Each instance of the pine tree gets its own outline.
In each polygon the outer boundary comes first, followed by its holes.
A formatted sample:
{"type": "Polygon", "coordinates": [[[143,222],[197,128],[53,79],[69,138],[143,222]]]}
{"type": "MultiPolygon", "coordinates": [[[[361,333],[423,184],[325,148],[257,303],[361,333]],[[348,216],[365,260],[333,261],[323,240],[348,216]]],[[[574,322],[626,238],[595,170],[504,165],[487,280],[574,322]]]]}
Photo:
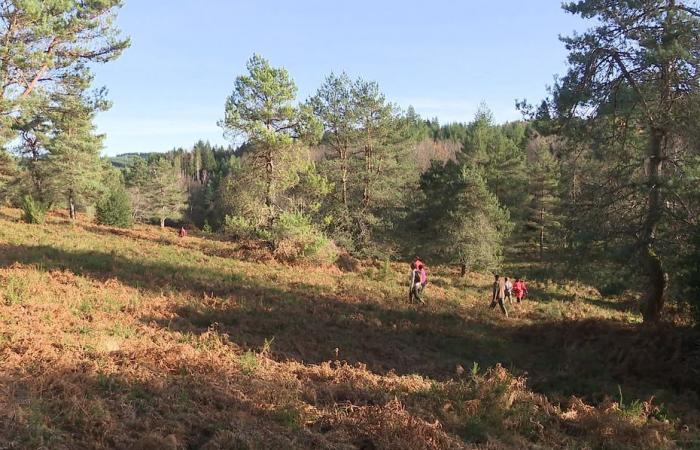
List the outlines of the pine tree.
{"type": "Polygon", "coordinates": [[[166,219],[176,219],[180,218],[185,207],[186,198],[186,190],[182,180],[179,167],[165,157],[159,157],[149,163],[149,177],[145,184],[144,188],[147,207],[150,215],[159,219],[160,227],[164,228],[166,219]]]}
{"type": "Polygon", "coordinates": [[[604,184],[604,192],[612,203],[602,202],[603,206],[617,212],[616,220],[610,228],[633,228],[630,246],[635,253],[647,280],[643,313],[645,321],[658,321],[664,303],[668,277],[664,264],[664,247],[671,241],[661,239],[663,229],[673,222],[674,211],[670,210],[669,188],[679,166],[668,164],[669,159],[682,160],[689,150],[679,138],[686,125],[695,123],[694,105],[700,92],[700,12],[693,1],[675,0],[648,0],[617,2],[602,2],[598,0],[582,0],[563,4],[566,11],[597,21],[596,28],[563,40],[569,52],[569,70],[554,88],[553,103],[559,116],[572,126],[575,139],[587,140],[598,154],[597,159],[607,159],[606,168],[625,181],[604,184]],[[622,216],[630,216],[626,222],[622,216]]]}
{"type": "Polygon", "coordinates": [[[466,128],[466,133],[461,152],[456,156],[459,162],[481,169],[489,188],[497,197],[502,205],[508,208],[514,218],[522,219],[521,206],[524,200],[525,170],[525,153],[507,134],[505,129],[494,124],[492,114],[485,105],[481,105],[474,119],[466,128]]]}
{"type": "Polygon", "coordinates": [[[278,195],[287,188],[293,176],[289,169],[300,156],[297,139],[306,134],[314,135],[314,126],[308,127],[311,122],[302,109],[294,105],[297,88],[286,69],[272,67],[268,61],[255,54],[247,63],[248,74],[237,77],[233,92],[229,97],[226,104],[225,118],[219,124],[233,137],[241,136],[245,139],[246,147],[244,162],[251,169],[246,172],[254,178],[248,181],[252,184],[256,180],[262,180],[261,200],[267,209],[266,221],[269,227],[279,212],[277,204],[278,195]]]}
{"type": "Polygon", "coordinates": [[[131,203],[128,195],[124,189],[117,189],[109,191],[96,205],[96,218],[99,224],[113,226],[121,228],[128,228],[132,226],[133,222],[133,217],[131,207],[131,203]]]}
{"type": "Polygon", "coordinates": [[[44,107],[48,94],[62,91],[66,84],[73,84],[74,77],[89,78],[89,73],[86,69],[90,64],[107,62],[117,58],[129,44],[128,40],[120,38],[114,23],[115,12],[121,5],[121,0],[105,0],[88,2],[76,0],[9,0],[0,2],[0,39],[3,55],[0,67],[0,147],[17,137],[31,140],[33,135],[26,127],[28,117],[34,116],[34,110],[44,107]],[[24,130],[20,129],[19,122],[24,122],[24,130]]]}
{"type": "Polygon", "coordinates": [[[539,145],[535,149],[529,164],[530,176],[528,182],[528,191],[529,199],[527,211],[526,227],[532,234],[538,250],[539,259],[543,260],[546,247],[555,236],[561,224],[559,216],[559,190],[558,181],[560,176],[558,163],[545,145],[539,145]]]}
{"type": "Polygon", "coordinates": [[[147,191],[147,185],[150,178],[149,166],[146,160],[137,156],[131,160],[131,164],[124,169],[124,179],[126,190],[130,199],[132,210],[132,216],[135,221],[142,221],[148,218],[149,209],[147,191]]]}
{"type": "Polygon", "coordinates": [[[416,233],[430,238],[424,240],[421,251],[431,256],[437,261],[460,265],[463,275],[469,270],[496,269],[502,256],[503,242],[512,229],[507,210],[500,206],[497,199],[488,189],[481,171],[476,168],[448,161],[447,163],[434,162],[430,169],[421,176],[421,189],[425,198],[418,215],[418,225],[416,233]]]}
{"type": "Polygon", "coordinates": [[[85,92],[90,82],[88,77],[74,77],[71,84],[65,84],[65,90],[54,95],[56,99],[45,115],[51,125],[48,133],[38,133],[37,137],[47,152],[45,157],[37,161],[35,166],[40,177],[43,181],[41,194],[43,202],[56,203],[65,202],[71,219],[75,219],[77,205],[87,206],[95,202],[103,192],[103,166],[100,158],[103,136],[95,133],[94,118],[97,111],[105,109],[105,102],[99,95],[94,98],[88,98],[85,92]]]}
{"type": "Polygon", "coordinates": [[[412,193],[408,187],[417,183],[420,174],[413,153],[415,144],[412,124],[396,106],[386,101],[377,84],[359,79],[353,84],[353,95],[356,103],[358,136],[357,144],[359,148],[357,155],[358,163],[355,176],[359,182],[357,186],[360,197],[359,208],[352,216],[357,227],[356,238],[359,247],[369,249],[374,233],[387,231],[391,235],[393,224],[397,220],[394,216],[406,207],[410,207],[412,193]]]}
{"type": "Polygon", "coordinates": [[[308,102],[314,113],[324,128],[324,135],[323,144],[330,148],[332,152],[325,162],[329,178],[336,183],[336,197],[346,213],[350,208],[351,199],[349,192],[352,158],[357,146],[358,133],[357,126],[357,104],[353,92],[352,80],[344,73],[338,76],[332,73],[326,79],[315,95],[308,102]]]}

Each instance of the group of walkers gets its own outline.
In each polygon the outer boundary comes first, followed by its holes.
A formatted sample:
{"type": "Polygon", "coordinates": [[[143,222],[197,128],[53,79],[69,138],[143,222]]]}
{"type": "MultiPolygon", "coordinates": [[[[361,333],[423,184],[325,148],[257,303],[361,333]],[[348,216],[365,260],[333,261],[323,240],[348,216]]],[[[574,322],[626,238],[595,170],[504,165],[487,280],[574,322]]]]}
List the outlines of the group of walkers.
{"type": "Polygon", "coordinates": [[[518,304],[527,296],[528,292],[527,286],[524,280],[517,278],[514,283],[507,277],[504,278],[497,274],[496,273],[492,291],[492,295],[490,307],[493,309],[498,304],[501,310],[506,317],[508,317],[508,311],[506,307],[506,299],[512,306],[513,302],[513,297],[514,295],[518,304]]]}
{"type": "MultiPolygon", "coordinates": [[[[494,309],[497,304],[505,316],[508,317],[508,311],[506,307],[506,301],[512,305],[514,296],[518,304],[528,295],[528,289],[525,281],[520,278],[516,278],[514,282],[507,277],[502,277],[496,273],[493,285],[490,308],[494,309]]],[[[427,283],[427,270],[425,264],[417,255],[410,264],[411,270],[409,289],[409,301],[411,304],[415,300],[421,303],[425,303],[422,297],[422,293],[427,283]]]]}

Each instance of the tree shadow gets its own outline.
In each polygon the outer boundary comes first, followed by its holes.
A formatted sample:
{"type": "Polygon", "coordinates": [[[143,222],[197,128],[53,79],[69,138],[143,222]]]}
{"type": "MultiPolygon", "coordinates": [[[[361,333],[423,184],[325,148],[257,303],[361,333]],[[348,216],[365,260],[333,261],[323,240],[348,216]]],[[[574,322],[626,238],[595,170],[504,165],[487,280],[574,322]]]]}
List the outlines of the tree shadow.
{"type": "Polygon", "coordinates": [[[0,219],[5,220],[9,222],[18,222],[21,220],[21,216],[13,216],[6,213],[0,209],[0,219]]]}
{"type": "MultiPolygon", "coordinates": [[[[140,363],[160,366],[164,371],[147,377],[139,376],[138,371],[110,373],[60,361],[38,361],[29,369],[6,371],[0,377],[0,391],[3,395],[0,429],[0,448],[110,448],[133,449],[221,448],[299,449],[304,448],[330,449],[343,442],[343,435],[334,440],[332,436],[321,432],[315,423],[302,423],[300,412],[296,409],[300,403],[287,381],[243,372],[235,363],[226,365],[210,359],[196,357],[176,358],[159,348],[139,355],[140,363]]],[[[117,352],[102,357],[118,364],[132,355],[117,352]]]]}
{"type": "Polygon", "coordinates": [[[224,295],[230,292],[233,287],[232,283],[238,280],[235,274],[229,274],[227,278],[222,274],[191,265],[184,261],[180,264],[173,264],[142,259],[136,260],[124,257],[113,252],[109,253],[98,251],[68,251],[45,245],[20,245],[0,244],[0,264],[9,265],[16,263],[34,265],[43,270],[69,270],[74,273],[102,281],[115,278],[130,286],[151,291],[173,290],[200,294],[205,292],[224,295]]]}
{"type": "Polygon", "coordinates": [[[191,233],[188,237],[182,238],[178,237],[177,230],[169,228],[164,232],[157,235],[136,229],[126,229],[109,227],[90,224],[80,224],[83,229],[91,233],[107,236],[113,236],[124,237],[132,240],[161,245],[166,244],[185,249],[199,251],[209,256],[228,258],[235,258],[255,256],[259,259],[269,259],[273,257],[259,245],[253,242],[245,243],[237,243],[212,233],[205,236],[199,232],[191,233]],[[217,245],[218,242],[225,245],[217,245]]]}
{"type": "Polygon", "coordinates": [[[536,285],[530,285],[528,288],[528,294],[526,300],[537,303],[550,303],[554,302],[575,303],[583,303],[612,311],[621,312],[639,312],[639,301],[634,298],[612,298],[608,297],[600,298],[588,295],[568,292],[566,293],[553,291],[545,287],[541,287],[536,285]]]}
{"type": "Polygon", "coordinates": [[[361,363],[375,373],[419,374],[440,380],[453,377],[456,366],[478,361],[487,366],[509,359],[496,335],[484,324],[448,314],[437,314],[414,309],[393,309],[372,303],[346,303],[327,296],[307,295],[304,291],[243,290],[228,300],[215,305],[198,303],[175,306],[167,317],[143,317],[144,321],[175,332],[201,334],[214,327],[245,349],[259,350],[270,343],[271,353],[277,360],[291,360],[314,364],[338,359],[352,364],[361,363]]]}
{"type": "Polygon", "coordinates": [[[0,265],[8,266],[16,262],[33,265],[43,270],[69,270],[74,273],[102,281],[116,278],[126,285],[153,292],[171,291],[188,294],[191,300],[186,305],[173,302],[161,316],[142,317],[144,323],[182,333],[204,334],[214,325],[244,349],[258,350],[266,341],[274,338],[273,355],[282,360],[290,359],[310,363],[318,363],[336,359],[366,364],[369,369],[378,373],[420,374],[440,379],[451,378],[457,365],[478,361],[484,366],[506,361],[508,354],[501,351],[504,347],[490,326],[452,313],[433,311],[407,305],[401,301],[381,303],[369,295],[353,292],[342,292],[330,295],[309,284],[297,283],[285,286],[266,284],[261,280],[231,272],[216,271],[183,262],[179,264],[130,259],[116,254],[97,251],[67,251],[48,246],[0,245],[0,265]]]}
{"type": "Polygon", "coordinates": [[[517,374],[528,374],[529,383],[539,392],[562,397],[575,394],[599,402],[600,396],[615,393],[617,385],[634,388],[640,399],[660,389],[675,392],[690,388],[697,394],[700,362],[699,338],[688,330],[676,329],[653,330],[611,320],[553,321],[525,324],[508,322],[497,315],[468,316],[458,308],[452,311],[424,306],[408,306],[400,299],[375,299],[370,295],[327,290],[301,281],[284,285],[228,271],[215,270],[184,261],[180,264],[129,258],[116,254],[97,251],[67,251],[48,246],[0,245],[0,266],[9,266],[16,262],[34,265],[43,270],[65,269],[101,281],[115,278],[127,285],[146,291],[186,293],[185,300],[173,300],[162,310],[150,309],[141,319],[144,324],[184,336],[201,336],[213,329],[243,349],[257,351],[269,344],[271,356],[276,360],[315,363],[337,360],[363,364],[374,373],[420,374],[440,381],[454,377],[456,365],[466,367],[477,361],[482,368],[500,363],[517,374]]]}
{"type": "Polygon", "coordinates": [[[646,399],[653,395],[672,397],[683,394],[690,403],[697,402],[700,391],[700,335],[696,330],[665,325],[653,327],[641,326],[619,321],[598,319],[543,322],[518,326],[507,331],[508,339],[520,343],[530,350],[525,354],[514,354],[512,363],[529,374],[528,383],[537,391],[546,393],[551,397],[564,399],[572,395],[582,396],[595,403],[603,400],[605,396],[617,396],[620,388],[632,394],[634,398],[646,399]]]}

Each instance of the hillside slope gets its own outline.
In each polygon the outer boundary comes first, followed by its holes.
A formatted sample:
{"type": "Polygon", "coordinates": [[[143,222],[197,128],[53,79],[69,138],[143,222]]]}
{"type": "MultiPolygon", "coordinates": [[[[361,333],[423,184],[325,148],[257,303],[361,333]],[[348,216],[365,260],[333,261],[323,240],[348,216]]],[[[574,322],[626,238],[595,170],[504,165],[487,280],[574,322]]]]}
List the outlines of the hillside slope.
{"type": "Polygon", "coordinates": [[[19,211],[4,209],[0,214],[0,448],[336,449],[561,448],[672,448],[697,446],[698,338],[691,331],[678,328],[639,329],[639,317],[625,299],[604,299],[586,287],[532,282],[531,299],[512,307],[510,320],[486,307],[490,277],[473,273],[462,280],[448,268],[432,268],[427,305],[408,305],[406,300],[404,264],[369,264],[357,273],[343,273],[334,268],[289,267],[270,260],[263,251],[205,237],[178,239],[174,232],[147,227],[121,231],[81,221],[72,225],[60,216],[52,216],[46,225],[30,226],[18,222],[19,211]]]}

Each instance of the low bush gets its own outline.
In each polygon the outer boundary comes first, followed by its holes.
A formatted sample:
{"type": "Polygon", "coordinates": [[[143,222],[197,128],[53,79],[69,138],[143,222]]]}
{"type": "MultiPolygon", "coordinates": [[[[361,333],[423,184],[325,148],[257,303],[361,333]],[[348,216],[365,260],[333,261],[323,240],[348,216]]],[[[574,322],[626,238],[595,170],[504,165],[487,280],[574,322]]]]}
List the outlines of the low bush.
{"type": "Polygon", "coordinates": [[[333,241],[328,238],[312,224],[308,217],[300,213],[292,212],[286,212],[281,214],[270,230],[270,236],[274,246],[274,253],[276,258],[286,262],[304,261],[325,264],[332,264],[337,260],[338,250],[333,241]]]}
{"type": "Polygon", "coordinates": [[[31,224],[44,224],[46,213],[48,209],[48,206],[39,201],[34,200],[31,195],[25,195],[21,201],[21,208],[23,212],[22,219],[25,222],[31,224]]]}
{"type": "Polygon", "coordinates": [[[133,217],[131,203],[127,193],[123,190],[115,190],[104,196],[98,203],[96,207],[96,218],[99,224],[123,228],[128,228],[132,226],[133,222],[133,217]]]}
{"type": "Polygon", "coordinates": [[[235,216],[225,215],[223,228],[225,233],[235,239],[250,239],[255,237],[255,227],[249,220],[241,216],[233,215],[235,216]]]}

